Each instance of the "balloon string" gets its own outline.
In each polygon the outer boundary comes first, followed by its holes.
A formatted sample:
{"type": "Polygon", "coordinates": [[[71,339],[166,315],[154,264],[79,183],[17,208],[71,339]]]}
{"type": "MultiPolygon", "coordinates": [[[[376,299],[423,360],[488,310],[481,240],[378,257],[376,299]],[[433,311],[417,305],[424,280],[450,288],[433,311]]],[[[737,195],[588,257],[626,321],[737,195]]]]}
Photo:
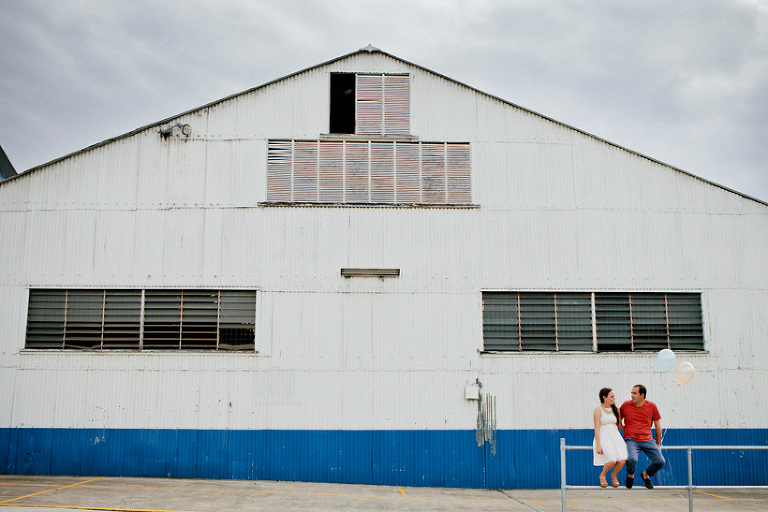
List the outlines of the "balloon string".
{"type": "MultiPolygon", "coordinates": [[[[664,445],[664,441],[668,427],[664,427],[666,428],[662,428],[662,433],[661,442],[662,446],[664,445]]],[[[673,402],[677,403],[676,402],[677,398],[677,389],[681,386],[677,385],[674,389],[673,394],[673,402]]],[[[673,408],[670,408],[670,412],[671,414],[673,408]]]]}
{"type": "MultiPolygon", "coordinates": [[[[672,415],[675,407],[677,390],[676,387],[673,393],[673,399],[671,404],[668,398],[668,391],[669,381],[663,377],[669,377],[671,381],[675,381],[675,378],[673,374],[667,372],[663,372],[662,377],[663,406],[666,406],[667,410],[664,414],[672,415]]],[[[662,428],[661,441],[662,447],[667,433],[668,427],[662,428]]]]}

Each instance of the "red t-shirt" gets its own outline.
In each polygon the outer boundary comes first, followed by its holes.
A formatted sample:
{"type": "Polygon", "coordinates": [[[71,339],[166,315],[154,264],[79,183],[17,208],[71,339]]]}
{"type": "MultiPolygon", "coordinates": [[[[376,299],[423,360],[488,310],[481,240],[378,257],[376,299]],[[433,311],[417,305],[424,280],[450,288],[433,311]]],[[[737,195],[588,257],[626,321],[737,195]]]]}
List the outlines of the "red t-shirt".
{"type": "Polygon", "coordinates": [[[636,407],[630,399],[621,405],[620,409],[624,422],[624,437],[640,442],[652,440],[651,429],[653,421],[660,420],[660,414],[655,404],[646,400],[641,407],[636,407]]]}

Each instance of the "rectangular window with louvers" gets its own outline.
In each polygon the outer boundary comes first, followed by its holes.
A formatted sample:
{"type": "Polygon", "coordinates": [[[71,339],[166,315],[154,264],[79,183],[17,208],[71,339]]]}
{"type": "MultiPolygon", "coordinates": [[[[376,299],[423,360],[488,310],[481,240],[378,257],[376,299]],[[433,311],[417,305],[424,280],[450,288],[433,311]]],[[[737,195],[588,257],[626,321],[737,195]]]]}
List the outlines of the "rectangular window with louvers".
{"type": "Polygon", "coordinates": [[[383,135],[410,135],[410,79],[408,75],[337,73],[331,73],[330,78],[331,95],[329,133],[340,134],[383,135]]]}
{"type": "Polygon", "coordinates": [[[422,204],[466,205],[471,203],[470,154],[469,143],[450,142],[372,141],[349,140],[341,141],[319,140],[308,141],[292,140],[270,140],[268,144],[267,179],[267,202],[314,203],[422,204]]]}
{"type": "Polygon", "coordinates": [[[591,297],[589,293],[501,292],[483,292],[483,323],[485,350],[518,351],[591,351],[593,345],[591,307],[591,297]]]}
{"type": "Polygon", "coordinates": [[[255,320],[256,292],[252,290],[200,290],[196,289],[98,290],[30,289],[26,349],[67,349],[108,350],[113,349],[156,350],[240,350],[253,351],[255,347],[255,320]]]}
{"type": "Polygon", "coordinates": [[[616,352],[657,351],[664,348],[676,350],[704,350],[703,320],[700,293],[653,293],[649,292],[627,293],[601,292],[482,292],[484,346],[486,351],[539,351],[616,352]]]}

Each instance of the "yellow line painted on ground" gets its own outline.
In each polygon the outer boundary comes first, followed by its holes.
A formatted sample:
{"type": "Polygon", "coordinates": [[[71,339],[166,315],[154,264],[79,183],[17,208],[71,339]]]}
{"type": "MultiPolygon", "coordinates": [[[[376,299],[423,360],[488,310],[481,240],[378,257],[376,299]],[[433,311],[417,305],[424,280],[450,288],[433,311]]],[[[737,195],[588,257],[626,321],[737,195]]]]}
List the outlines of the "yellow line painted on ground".
{"type": "Polygon", "coordinates": [[[55,487],[55,485],[47,484],[35,484],[23,482],[15,483],[1,483],[0,481],[0,486],[17,487],[55,487]]]}
{"type": "MultiPolygon", "coordinates": [[[[126,486],[104,485],[100,482],[88,488],[95,489],[148,490],[160,492],[185,492],[196,491],[207,492],[288,495],[339,497],[366,499],[407,499],[417,501],[473,502],[488,502],[501,503],[509,501],[508,496],[502,499],[484,498],[480,496],[463,498],[457,497],[427,496],[422,497],[414,496],[408,497],[401,487],[397,486],[400,496],[392,495],[372,495],[343,493],[301,492],[276,489],[237,489],[219,488],[212,486],[199,486],[192,488],[145,486],[126,486]]],[[[59,487],[0,502],[0,507],[6,506],[21,506],[35,508],[51,508],[81,510],[90,510],[124,512],[193,512],[150,509],[103,507],[94,507],[11,503],[26,498],[54,491],[82,485],[102,480],[107,477],[101,477],[81,482],[59,487]]],[[[567,500],[568,503],[598,503],[606,501],[617,502],[678,502],[679,498],[646,498],[623,496],[613,496],[609,499],[589,498],[567,500]]],[[[729,498],[696,490],[697,492],[709,495],[713,498],[700,497],[699,501],[718,501],[722,499],[733,501],[768,501],[760,498],[729,498]]],[[[548,503],[559,503],[559,499],[548,500],[537,499],[532,496],[523,496],[514,498],[521,503],[530,502],[539,504],[548,503]]],[[[43,484],[8,483],[3,485],[34,485],[43,486],[43,484]]]]}
{"type": "Polygon", "coordinates": [[[120,508],[105,507],[79,506],[56,505],[40,504],[20,504],[6,505],[0,504],[0,506],[28,507],[33,508],[51,508],[62,509],[85,510],[92,510],[116,512],[195,512],[193,511],[180,511],[157,509],[142,509],[120,508]]]}
{"type": "MultiPolygon", "coordinates": [[[[0,502],[0,506],[7,507],[13,506],[16,507],[42,508],[72,509],[79,510],[96,510],[105,511],[128,512],[193,512],[191,511],[182,511],[139,509],[95,507],[55,505],[45,504],[29,504],[11,503],[22,499],[40,495],[50,492],[61,490],[78,486],[100,480],[107,477],[99,477],[97,478],[64,486],[56,487],[43,491],[11,499],[0,502]]],[[[34,484],[37,486],[43,486],[43,484],[34,484]]],[[[3,484],[6,485],[14,485],[12,484],[3,484]]]]}
{"type": "MultiPolygon", "coordinates": [[[[165,492],[212,492],[258,494],[283,495],[334,497],[359,498],[372,499],[402,499],[399,497],[393,496],[339,493],[304,492],[292,491],[246,489],[225,489],[201,486],[193,488],[165,487],[133,486],[117,486],[99,485],[93,487],[98,489],[160,491],[165,492]]],[[[434,497],[417,497],[409,496],[408,500],[439,501],[493,502],[503,502],[510,501],[506,498],[456,498],[434,497]]]]}
{"type": "Polygon", "coordinates": [[[93,479],[64,486],[35,493],[7,500],[0,502],[0,506],[11,502],[30,497],[50,492],[52,492],[81,485],[99,480],[107,477],[99,477],[93,479]]]}
{"type": "Polygon", "coordinates": [[[715,494],[709,493],[702,491],[696,490],[696,492],[707,495],[712,496],[719,498],[726,499],[724,500],[734,501],[733,499],[722,496],[717,495],[715,494]]]}

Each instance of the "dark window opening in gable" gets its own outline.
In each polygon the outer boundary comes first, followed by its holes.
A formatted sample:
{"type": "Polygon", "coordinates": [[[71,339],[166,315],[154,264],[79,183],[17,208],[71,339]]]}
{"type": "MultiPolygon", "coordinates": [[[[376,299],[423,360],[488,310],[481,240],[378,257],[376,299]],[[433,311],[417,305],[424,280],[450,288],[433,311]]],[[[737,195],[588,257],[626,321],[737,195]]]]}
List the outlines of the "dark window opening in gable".
{"type": "Polygon", "coordinates": [[[355,74],[351,73],[332,73],[330,76],[331,94],[330,107],[330,133],[336,133],[351,134],[355,133],[355,74]]]}
{"type": "Polygon", "coordinates": [[[348,134],[382,136],[408,136],[410,132],[410,76],[405,74],[330,73],[330,111],[329,134],[348,134]]]}

